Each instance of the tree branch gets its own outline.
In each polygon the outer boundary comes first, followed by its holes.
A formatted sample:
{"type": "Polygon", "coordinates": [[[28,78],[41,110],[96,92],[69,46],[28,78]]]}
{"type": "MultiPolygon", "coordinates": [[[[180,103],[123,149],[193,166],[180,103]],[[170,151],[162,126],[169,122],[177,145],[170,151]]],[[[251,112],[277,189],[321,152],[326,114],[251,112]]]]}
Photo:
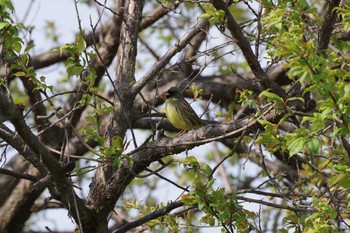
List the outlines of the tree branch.
{"type": "Polygon", "coordinates": [[[337,17],[337,11],[334,10],[335,7],[339,7],[339,4],[343,1],[341,0],[331,0],[326,2],[326,5],[327,9],[325,14],[324,19],[319,35],[319,42],[318,44],[319,50],[324,50],[328,48],[329,43],[330,39],[333,29],[333,27],[337,17]]]}
{"type": "Polygon", "coordinates": [[[178,202],[173,202],[162,208],[158,210],[152,212],[143,217],[131,222],[125,224],[115,231],[112,232],[114,233],[124,233],[132,229],[159,217],[166,215],[171,212],[171,211],[184,205],[184,203],[180,201],[176,201],[178,202]]]}
{"type": "MultiPolygon", "coordinates": [[[[87,223],[91,222],[92,214],[85,214],[90,211],[88,211],[85,206],[83,202],[75,193],[73,189],[70,181],[64,176],[65,172],[58,162],[47,149],[32,132],[25,122],[21,110],[17,108],[14,104],[9,101],[4,93],[0,91],[0,108],[3,112],[8,118],[14,126],[19,135],[25,143],[23,145],[24,149],[26,148],[26,144],[34,152],[36,157],[45,164],[45,166],[52,176],[52,181],[55,188],[54,189],[50,188],[51,192],[55,196],[68,206],[75,206],[79,209],[79,213],[86,216],[87,223]]],[[[78,220],[76,209],[72,208],[70,210],[74,218],[78,220]]],[[[42,167],[38,166],[39,170],[42,167]]],[[[46,171],[42,168],[43,172],[46,171]]]]}
{"type": "MultiPolygon", "coordinates": [[[[100,81],[108,67],[110,66],[117,52],[119,46],[120,40],[120,31],[122,22],[123,6],[123,0],[118,1],[117,15],[113,17],[112,25],[107,24],[105,28],[109,28],[109,30],[106,34],[103,41],[98,49],[96,49],[96,53],[99,55],[99,59],[92,60],[90,63],[91,67],[96,70],[96,78],[94,86],[98,86],[100,81]]],[[[151,12],[142,18],[138,31],[139,32],[145,29],[157,21],[171,10],[176,9],[181,2],[177,1],[173,4],[170,4],[165,7],[159,6],[151,12]]],[[[88,85],[82,84],[82,82],[74,89],[79,90],[79,93],[71,96],[66,107],[68,109],[72,109],[75,105],[75,103],[79,102],[82,98],[83,94],[88,90],[88,85]]],[[[74,112],[71,118],[71,122],[74,127],[79,120],[83,111],[84,111],[86,106],[83,106],[74,112]]],[[[87,74],[86,70],[82,75],[82,79],[85,80],[87,74]]],[[[94,45],[97,41],[96,41],[90,45],[94,45]]]]}
{"type": "MultiPolygon", "coordinates": [[[[4,205],[3,204],[11,194],[13,190],[19,182],[21,180],[17,179],[12,178],[14,177],[4,176],[0,176],[0,206],[4,205]]],[[[24,157],[18,154],[11,159],[7,163],[4,167],[5,169],[9,169],[17,172],[18,173],[24,173],[29,168],[30,164],[28,161],[26,161],[24,157]]],[[[1,133],[0,136],[1,138],[1,133]]]]}
{"type": "MultiPolygon", "coordinates": [[[[124,138],[127,129],[131,126],[129,116],[136,93],[133,93],[129,90],[131,86],[135,81],[135,70],[137,50],[137,41],[144,1],[134,0],[126,0],[124,4],[123,19],[121,30],[120,46],[118,47],[116,77],[114,82],[112,85],[116,86],[114,102],[114,111],[110,116],[111,121],[106,134],[105,135],[105,146],[107,147],[111,146],[112,139],[116,137],[124,138]]],[[[92,205],[98,214],[100,220],[99,223],[102,223],[101,227],[105,228],[108,224],[104,224],[107,220],[107,216],[112,210],[119,196],[116,196],[115,193],[109,192],[106,181],[108,181],[115,168],[112,163],[108,163],[103,166],[99,167],[90,186],[90,192],[88,198],[88,205],[92,205]],[[102,196],[101,192],[107,194],[102,196]],[[115,196],[116,198],[110,198],[110,196],[115,196]]],[[[123,188],[120,184],[114,184],[123,188]]]]}
{"type": "Polygon", "coordinates": [[[285,91],[278,85],[270,79],[261,67],[256,56],[254,54],[251,48],[249,41],[245,37],[239,25],[234,18],[228,8],[226,3],[221,0],[213,0],[212,3],[217,10],[221,10],[225,12],[225,16],[227,20],[227,26],[232,36],[233,41],[239,46],[246,60],[252,71],[263,87],[267,89],[271,88],[274,93],[275,93],[284,99],[287,99],[288,97],[285,91]]]}
{"type": "Polygon", "coordinates": [[[23,174],[10,170],[2,168],[0,168],[0,173],[3,174],[8,175],[14,177],[18,179],[26,179],[34,182],[38,181],[38,178],[28,174],[23,174]]]}
{"type": "Polygon", "coordinates": [[[140,92],[143,87],[152,79],[157,76],[160,71],[165,67],[171,59],[172,58],[186,46],[187,46],[190,41],[207,26],[209,20],[205,19],[201,19],[197,24],[196,26],[192,28],[188,31],[186,33],[178,42],[169,49],[155,65],[132,87],[131,92],[135,95],[140,92]]]}
{"type": "Polygon", "coordinates": [[[28,147],[25,141],[18,134],[11,131],[8,127],[1,123],[0,128],[0,137],[8,143],[14,148],[27,160],[39,170],[41,174],[41,176],[45,176],[49,173],[47,168],[40,159],[37,155],[32,148],[28,147]]]}
{"type": "Polygon", "coordinates": [[[301,208],[284,205],[277,204],[269,202],[268,202],[261,200],[254,199],[241,196],[237,196],[238,201],[239,200],[242,200],[246,202],[248,202],[255,203],[272,207],[279,209],[283,209],[295,212],[310,212],[313,210],[306,208],[301,208]]]}

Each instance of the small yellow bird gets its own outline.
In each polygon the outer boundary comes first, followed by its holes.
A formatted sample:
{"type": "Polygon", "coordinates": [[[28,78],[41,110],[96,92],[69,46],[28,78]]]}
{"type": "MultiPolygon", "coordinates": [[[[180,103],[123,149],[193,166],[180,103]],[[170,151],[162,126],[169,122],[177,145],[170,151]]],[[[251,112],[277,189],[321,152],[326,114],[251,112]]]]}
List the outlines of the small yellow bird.
{"type": "Polygon", "coordinates": [[[202,126],[201,120],[189,104],[184,98],[182,94],[177,87],[171,87],[166,93],[165,109],[166,115],[171,124],[178,129],[183,130],[187,130],[194,129],[198,128],[202,126]]]}

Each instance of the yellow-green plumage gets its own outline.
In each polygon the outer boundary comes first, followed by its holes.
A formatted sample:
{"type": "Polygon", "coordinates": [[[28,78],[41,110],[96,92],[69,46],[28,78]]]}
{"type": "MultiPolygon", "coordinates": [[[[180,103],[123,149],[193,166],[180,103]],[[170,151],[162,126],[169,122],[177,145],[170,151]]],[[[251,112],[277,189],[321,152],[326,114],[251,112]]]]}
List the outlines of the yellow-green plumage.
{"type": "Polygon", "coordinates": [[[201,127],[201,121],[200,119],[192,108],[184,98],[180,92],[176,87],[173,87],[168,90],[167,95],[167,99],[165,103],[165,109],[166,115],[171,124],[178,129],[184,130],[195,129],[201,127]]]}

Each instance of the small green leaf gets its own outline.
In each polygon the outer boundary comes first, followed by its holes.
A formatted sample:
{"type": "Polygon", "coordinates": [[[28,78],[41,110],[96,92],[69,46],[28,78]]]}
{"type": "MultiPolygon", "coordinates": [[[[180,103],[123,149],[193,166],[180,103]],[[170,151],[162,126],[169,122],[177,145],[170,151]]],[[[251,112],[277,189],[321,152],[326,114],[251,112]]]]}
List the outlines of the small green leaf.
{"type": "Polygon", "coordinates": [[[271,92],[265,91],[264,91],[260,93],[259,97],[262,98],[260,97],[264,97],[269,101],[274,101],[280,106],[282,105],[283,101],[283,99],[276,94],[271,92]]]}
{"type": "Polygon", "coordinates": [[[201,200],[198,204],[198,209],[200,210],[204,210],[202,209],[206,206],[204,202],[202,201],[201,200]]]}
{"type": "Polygon", "coordinates": [[[74,49],[74,46],[71,44],[66,44],[62,46],[57,49],[58,48],[53,49],[53,51],[57,51],[58,50],[60,51],[60,55],[64,54],[62,53],[64,52],[68,52],[66,53],[72,54],[74,49]]]}
{"type": "Polygon", "coordinates": [[[182,164],[190,164],[190,165],[198,167],[199,165],[199,163],[196,157],[192,156],[189,156],[187,157],[180,162],[182,164]]]}
{"type": "Polygon", "coordinates": [[[9,23],[7,22],[0,22],[0,30],[4,28],[5,27],[9,26],[9,23]]]}
{"type": "Polygon", "coordinates": [[[292,140],[287,147],[290,153],[290,157],[291,156],[299,152],[304,149],[304,147],[306,143],[306,142],[305,138],[297,138],[293,140],[292,140]]]}
{"type": "Polygon", "coordinates": [[[204,13],[198,16],[200,17],[197,18],[208,18],[212,16],[208,13],[204,13]]]}
{"type": "Polygon", "coordinates": [[[113,160],[113,164],[117,169],[120,165],[122,160],[121,157],[122,156],[116,156],[113,160]]]}
{"type": "Polygon", "coordinates": [[[194,195],[189,194],[185,194],[181,196],[181,201],[186,205],[192,205],[198,203],[198,198],[194,195]]]}
{"type": "Polygon", "coordinates": [[[348,167],[347,165],[337,165],[333,167],[335,168],[334,169],[338,171],[344,171],[349,168],[348,167]]]}
{"type": "Polygon", "coordinates": [[[213,17],[209,18],[209,23],[211,26],[215,24],[217,22],[217,18],[213,17]]]}
{"type": "Polygon", "coordinates": [[[26,73],[22,71],[20,71],[15,73],[11,76],[24,77],[26,76],[26,73]]]}
{"type": "Polygon", "coordinates": [[[319,140],[317,138],[313,138],[309,141],[308,142],[308,143],[310,147],[310,149],[313,154],[317,154],[319,152],[320,146],[319,140]]]}
{"type": "Polygon", "coordinates": [[[215,219],[216,218],[212,217],[208,219],[208,223],[210,226],[214,226],[215,224],[215,219]]]}
{"type": "Polygon", "coordinates": [[[118,136],[113,137],[112,140],[112,146],[116,148],[118,150],[122,150],[123,148],[123,138],[117,135],[118,136]]]}
{"type": "Polygon", "coordinates": [[[5,9],[7,8],[11,10],[12,11],[14,10],[11,0],[1,0],[0,3],[0,5],[3,9],[4,7],[3,11],[5,9]]]}
{"type": "Polygon", "coordinates": [[[45,76],[40,76],[40,80],[41,82],[45,82],[46,78],[45,76]]]}
{"type": "Polygon", "coordinates": [[[34,43],[29,44],[25,49],[24,52],[26,53],[35,46],[34,43]]]}
{"type": "Polygon", "coordinates": [[[115,151],[116,152],[114,147],[108,147],[104,149],[103,152],[106,156],[107,157],[112,157],[110,156],[115,155],[115,151]]]}
{"type": "Polygon", "coordinates": [[[266,120],[260,119],[256,121],[258,121],[258,124],[259,122],[262,126],[273,125],[272,123],[266,120]]]}
{"type": "Polygon", "coordinates": [[[76,48],[78,52],[79,53],[83,52],[86,48],[86,42],[82,35],[79,35],[76,39],[76,48]]]}
{"type": "Polygon", "coordinates": [[[302,102],[303,103],[305,103],[305,100],[301,97],[290,97],[292,98],[288,98],[286,101],[286,102],[298,100],[302,102]]]}
{"type": "Polygon", "coordinates": [[[205,164],[204,163],[201,167],[201,169],[206,175],[210,175],[212,173],[212,169],[209,165],[205,164]]]}
{"type": "Polygon", "coordinates": [[[194,97],[194,99],[197,99],[199,95],[200,92],[202,92],[202,89],[199,89],[198,86],[193,85],[192,87],[191,85],[191,89],[193,93],[194,97]]]}
{"type": "Polygon", "coordinates": [[[215,12],[215,15],[221,20],[219,21],[224,21],[225,13],[223,10],[219,10],[215,12]]]}
{"type": "Polygon", "coordinates": [[[350,187],[350,178],[348,174],[344,175],[344,176],[342,180],[340,180],[339,185],[341,187],[346,189],[350,187]]]}
{"type": "Polygon", "coordinates": [[[69,76],[75,76],[73,75],[79,76],[81,74],[84,69],[82,66],[71,58],[69,58],[68,60],[67,58],[66,64],[65,62],[67,72],[69,76]]]}

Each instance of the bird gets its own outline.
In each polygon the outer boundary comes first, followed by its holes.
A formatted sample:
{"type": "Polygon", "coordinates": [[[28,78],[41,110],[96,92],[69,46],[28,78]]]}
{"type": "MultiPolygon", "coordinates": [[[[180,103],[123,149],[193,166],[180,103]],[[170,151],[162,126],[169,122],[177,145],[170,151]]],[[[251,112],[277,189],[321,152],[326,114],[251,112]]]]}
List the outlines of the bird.
{"type": "Polygon", "coordinates": [[[200,128],[202,124],[201,120],[193,109],[190,105],[184,98],[182,94],[177,87],[171,87],[166,93],[165,110],[166,116],[170,123],[176,128],[182,130],[188,130],[200,128]]]}

